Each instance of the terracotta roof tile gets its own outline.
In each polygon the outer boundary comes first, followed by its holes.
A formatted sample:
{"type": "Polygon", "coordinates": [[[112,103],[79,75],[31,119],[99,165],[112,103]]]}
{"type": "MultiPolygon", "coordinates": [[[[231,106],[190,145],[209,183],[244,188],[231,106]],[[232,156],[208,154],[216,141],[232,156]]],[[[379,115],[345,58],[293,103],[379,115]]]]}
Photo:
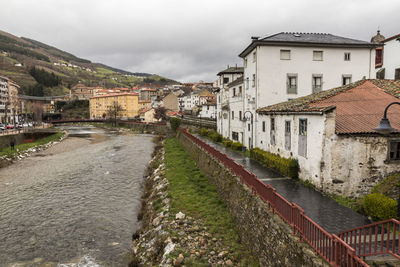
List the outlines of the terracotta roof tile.
{"type": "MultiPolygon", "coordinates": [[[[269,114],[291,112],[297,113],[318,111],[316,112],[324,112],[336,107],[336,133],[340,134],[361,133],[376,133],[373,129],[377,127],[382,117],[386,106],[392,102],[399,101],[400,84],[398,81],[384,80],[368,80],[357,82],[347,86],[332,89],[271,106],[256,110],[261,114],[269,114]]],[[[393,128],[400,129],[400,106],[394,105],[389,109],[388,116],[393,128]]]]}
{"type": "Polygon", "coordinates": [[[138,94],[136,93],[117,93],[115,94],[111,94],[99,95],[91,97],[91,99],[94,98],[111,97],[116,96],[138,96],[138,94]]]}

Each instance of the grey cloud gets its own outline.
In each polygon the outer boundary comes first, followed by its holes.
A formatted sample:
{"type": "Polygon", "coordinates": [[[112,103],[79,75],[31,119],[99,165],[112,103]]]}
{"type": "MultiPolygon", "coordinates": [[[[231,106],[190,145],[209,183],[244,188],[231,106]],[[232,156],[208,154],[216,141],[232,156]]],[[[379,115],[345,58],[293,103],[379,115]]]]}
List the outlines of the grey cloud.
{"type": "Polygon", "coordinates": [[[230,64],[241,63],[237,55],[249,44],[251,35],[261,36],[283,31],[320,32],[327,32],[356,39],[369,40],[379,26],[385,36],[389,36],[398,33],[398,14],[400,10],[400,3],[395,0],[374,1],[370,0],[364,1],[327,0],[323,1],[311,0],[299,1],[291,0],[277,1],[251,0],[245,1],[223,0],[214,1],[208,0],[197,1],[191,0],[155,0],[141,1],[119,0],[114,1],[98,0],[81,1],[77,0],[13,0],[6,3],[0,11],[0,24],[4,30],[16,35],[29,37],[57,47],[87,59],[130,71],[155,73],[181,81],[214,80],[216,73],[230,64]]]}

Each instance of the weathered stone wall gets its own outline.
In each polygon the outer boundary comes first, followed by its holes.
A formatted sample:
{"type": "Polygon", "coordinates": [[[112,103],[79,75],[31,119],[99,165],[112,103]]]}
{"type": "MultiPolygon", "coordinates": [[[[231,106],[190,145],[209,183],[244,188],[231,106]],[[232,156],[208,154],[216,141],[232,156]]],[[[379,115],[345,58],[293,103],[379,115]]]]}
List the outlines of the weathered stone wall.
{"type": "Polygon", "coordinates": [[[131,128],[141,133],[154,133],[164,135],[171,135],[172,133],[171,128],[166,124],[164,124],[142,123],[138,122],[139,123],[125,122],[118,122],[118,126],[123,126],[131,128]]]}
{"type": "Polygon", "coordinates": [[[391,137],[367,135],[366,136],[354,135],[337,135],[335,132],[335,123],[334,118],[328,118],[326,124],[326,129],[322,160],[321,168],[322,178],[321,183],[322,187],[322,191],[334,194],[339,194],[348,197],[361,197],[369,193],[372,187],[382,180],[388,175],[400,170],[400,161],[388,161],[389,140],[399,140],[399,137],[391,137]]]}
{"type": "Polygon", "coordinates": [[[198,165],[210,178],[212,183],[214,183],[220,195],[225,202],[237,224],[242,242],[246,243],[254,254],[259,256],[259,261],[262,266],[329,266],[322,258],[317,255],[307,243],[299,242],[298,237],[294,236],[292,228],[281,219],[278,214],[273,214],[268,208],[267,204],[261,200],[258,196],[253,195],[250,189],[245,185],[240,182],[239,178],[212,157],[205,151],[184,136],[178,133],[178,138],[183,145],[196,161],[198,165]]]}
{"type": "Polygon", "coordinates": [[[34,133],[19,133],[1,136],[0,137],[0,149],[7,147],[10,145],[11,140],[14,140],[16,145],[24,143],[26,139],[37,139],[45,137],[55,133],[56,132],[38,132],[34,133]]]}

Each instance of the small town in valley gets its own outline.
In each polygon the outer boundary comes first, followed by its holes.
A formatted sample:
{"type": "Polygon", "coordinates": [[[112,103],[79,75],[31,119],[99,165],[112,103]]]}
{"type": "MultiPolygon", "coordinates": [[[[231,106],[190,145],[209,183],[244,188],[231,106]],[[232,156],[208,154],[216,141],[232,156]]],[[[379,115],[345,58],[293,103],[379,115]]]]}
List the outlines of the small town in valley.
{"type": "Polygon", "coordinates": [[[27,0],[4,3],[0,16],[0,156],[0,267],[196,266],[383,267],[400,267],[400,29],[397,24],[400,3],[390,0],[384,3],[341,1],[322,4],[314,0],[294,2],[290,0],[264,2],[254,0],[244,3],[178,0],[145,2],[116,0],[117,6],[103,0],[82,2],[39,0],[42,9],[27,0]],[[21,21],[9,17],[11,13],[20,15],[21,21]]]}

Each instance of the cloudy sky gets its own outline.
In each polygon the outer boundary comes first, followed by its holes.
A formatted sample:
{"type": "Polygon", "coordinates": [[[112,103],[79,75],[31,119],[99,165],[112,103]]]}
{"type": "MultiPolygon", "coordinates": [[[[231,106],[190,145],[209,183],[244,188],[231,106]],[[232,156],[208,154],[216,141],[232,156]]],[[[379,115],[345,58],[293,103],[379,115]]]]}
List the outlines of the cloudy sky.
{"type": "Polygon", "coordinates": [[[283,31],[308,32],[324,32],[362,40],[369,40],[379,27],[385,38],[400,33],[400,1],[396,0],[229,0],[69,0],[1,0],[0,19],[0,29],[15,35],[27,37],[46,43],[84,58],[133,72],[156,73],[182,82],[203,80],[212,82],[216,77],[216,73],[228,65],[241,64],[238,54],[249,44],[251,36],[264,36],[283,31]]]}

